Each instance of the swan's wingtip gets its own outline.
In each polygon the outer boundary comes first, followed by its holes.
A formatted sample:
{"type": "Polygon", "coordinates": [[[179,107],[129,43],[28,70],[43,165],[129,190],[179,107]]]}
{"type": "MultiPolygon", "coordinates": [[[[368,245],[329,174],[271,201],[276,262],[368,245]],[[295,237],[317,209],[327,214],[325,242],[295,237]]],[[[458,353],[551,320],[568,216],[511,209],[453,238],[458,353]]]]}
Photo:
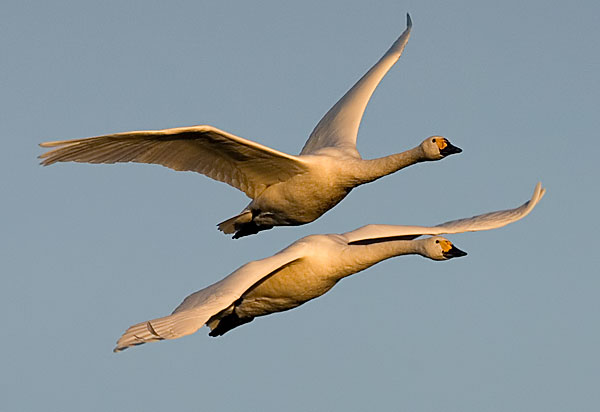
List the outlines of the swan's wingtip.
{"type": "MultiPolygon", "coordinates": [[[[545,194],[546,192],[546,188],[542,187],[541,188],[540,195],[539,199],[541,200],[545,194]]],[[[541,181],[539,184],[541,185],[541,181]]]]}
{"type": "Polygon", "coordinates": [[[65,144],[65,141],[49,141],[45,142],[42,142],[38,144],[41,147],[46,148],[58,146],[65,144]]]}
{"type": "Polygon", "coordinates": [[[407,28],[410,29],[412,28],[412,20],[409,13],[406,14],[407,18],[407,28]]]}
{"type": "Polygon", "coordinates": [[[540,201],[543,197],[546,192],[546,189],[542,187],[542,183],[540,182],[538,182],[535,187],[533,197],[534,198],[536,199],[536,203],[540,201]]]}

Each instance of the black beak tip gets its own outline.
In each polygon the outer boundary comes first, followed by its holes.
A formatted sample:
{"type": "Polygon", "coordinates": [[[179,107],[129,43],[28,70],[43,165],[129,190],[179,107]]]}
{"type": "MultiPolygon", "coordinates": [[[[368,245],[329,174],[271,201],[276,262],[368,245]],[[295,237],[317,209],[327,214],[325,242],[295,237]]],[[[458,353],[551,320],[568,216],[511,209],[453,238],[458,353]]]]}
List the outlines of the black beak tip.
{"type": "Polygon", "coordinates": [[[458,247],[453,246],[449,251],[444,253],[444,256],[449,259],[459,257],[467,256],[467,252],[464,251],[457,248],[458,247]]]}
{"type": "Polygon", "coordinates": [[[440,152],[443,156],[447,156],[449,155],[461,153],[463,150],[460,148],[449,143],[448,144],[444,149],[443,148],[440,152]]]}

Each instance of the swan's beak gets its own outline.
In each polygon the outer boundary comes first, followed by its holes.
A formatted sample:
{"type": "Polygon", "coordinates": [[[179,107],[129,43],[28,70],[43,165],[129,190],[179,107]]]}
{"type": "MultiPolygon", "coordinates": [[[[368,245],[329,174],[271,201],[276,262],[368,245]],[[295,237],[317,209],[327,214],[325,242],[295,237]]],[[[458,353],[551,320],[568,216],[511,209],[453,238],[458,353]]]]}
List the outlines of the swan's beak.
{"type": "Polygon", "coordinates": [[[452,245],[451,249],[445,252],[443,252],[443,256],[448,259],[465,256],[467,255],[467,253],[457,248],[456,246],[452,245]]]}
{"type": "Polygon", "coordinates": [[[462,149],[453,145],[448,141],[446,140],[447,146],[440,150],[440,154],[444,157],[449,156],[447,155],[457,154],[462,152],[462,149]]]}

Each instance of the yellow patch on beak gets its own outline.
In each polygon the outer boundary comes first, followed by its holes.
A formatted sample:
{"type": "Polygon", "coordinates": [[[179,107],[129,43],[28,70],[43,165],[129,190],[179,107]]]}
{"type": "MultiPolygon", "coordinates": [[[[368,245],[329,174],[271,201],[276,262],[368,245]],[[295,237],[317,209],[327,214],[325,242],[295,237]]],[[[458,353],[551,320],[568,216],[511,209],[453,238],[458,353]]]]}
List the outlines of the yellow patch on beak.
{"type": "Polygon", "coordinates": [[[441,240],[439,243],[441,247],[443,252],[449,252],[452,248],[453,246],[451,242],[447,240],[441,240]]]}
{"type": "Polygon", "coordinates": [[[436,143],[439,149],[442,150],[448,146],[446,139],[442,138],[437,138],[436,141],[436,143]]]}

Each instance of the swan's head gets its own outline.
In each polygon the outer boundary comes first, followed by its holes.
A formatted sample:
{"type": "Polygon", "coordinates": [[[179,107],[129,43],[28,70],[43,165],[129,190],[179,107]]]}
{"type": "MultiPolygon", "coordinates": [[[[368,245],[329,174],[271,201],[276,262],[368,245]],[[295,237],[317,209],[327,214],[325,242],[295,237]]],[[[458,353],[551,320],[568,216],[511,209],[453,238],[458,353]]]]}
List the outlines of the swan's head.
{"type": "Polygon", "coordinates": [[[434,260],[448,260],[457,257],[467,256],[467,253],[454,246],[450,241],[443,237],[439,236],[435,236],[423,240],[423,256],[427,257],[434,260]]]}
{"type": "Polygon", "coordinates": [[[461,153],[463,150],[451,144],[448,139],[440,136],[431,136],[423,141],[420,145],[425,155],[426,159],[431,160],[438,160],[453,154],[461,153]]]}

